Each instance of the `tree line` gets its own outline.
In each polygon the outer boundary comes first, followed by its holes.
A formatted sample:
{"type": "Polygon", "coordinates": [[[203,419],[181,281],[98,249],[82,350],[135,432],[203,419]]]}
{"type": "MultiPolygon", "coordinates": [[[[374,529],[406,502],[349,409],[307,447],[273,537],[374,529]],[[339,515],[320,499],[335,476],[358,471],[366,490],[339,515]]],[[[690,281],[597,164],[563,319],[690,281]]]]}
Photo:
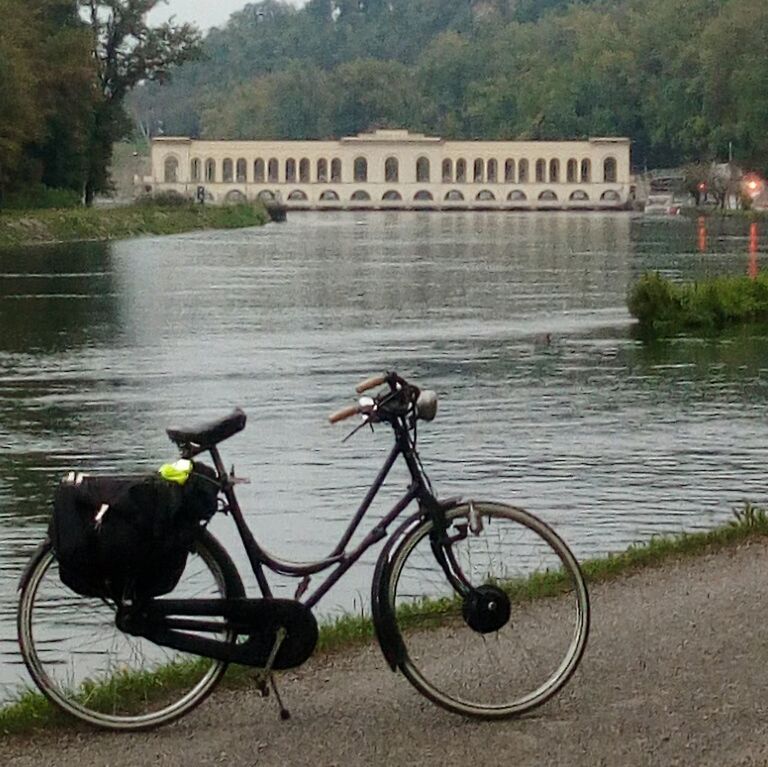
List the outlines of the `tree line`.
{"type": "Polygon", "coordinates": [[[164,24],[154,28],[146,24],[146,15],[160,0],[0,0],[0,206],[6,196],[40,188],[72,191],[73,196],[90,205],[96,193],[110,189],[109,174],[113,143],[132,131],[132,124],[124,108],[125,97],[139,82],[164,81],[172,67],[194,58],[200,52],[200,32],[191,25],[164,24]]]}
{"type": "Polygon", "coordinates": [[[167,91],[140,87],[132,99],[132,113],[148,132],[220,138],[316,139],[338,137],[381,127],[402,127],[455,139],[557,139],[609,135],[630,136],[636,166],[665,167],[693,161],[733,159],[755,170],[768,170],[768,60],[763,42],[768,38],[768,3],[760,0],[486,0],[311,0],[301,9],[273,0],[248,5],[206,36],[201,61],[184,66],[167,91]]]}
{"type": "Polygon", "coordinates": [[[0,0],[0,199],[30,187],[65,189],[89,204],[96,193],[108,190],[113,143],[139,127],[146,135],[175,134],[219,138],[320,139],[338,137],[382,127],[400,127],[455,139],[573,139],[604,135],[630,136],[636,166],[665,167],[696,161],[733,159],[751,170],[768,171],[768,60],[763,42],[768,38],[768,4],[763,0],[509,0],[311,0],[300,9],[278,0],[250,3],[203,39],[195,26],[170,22],[151,28],[145,16],[161,0],[0,0]]]}

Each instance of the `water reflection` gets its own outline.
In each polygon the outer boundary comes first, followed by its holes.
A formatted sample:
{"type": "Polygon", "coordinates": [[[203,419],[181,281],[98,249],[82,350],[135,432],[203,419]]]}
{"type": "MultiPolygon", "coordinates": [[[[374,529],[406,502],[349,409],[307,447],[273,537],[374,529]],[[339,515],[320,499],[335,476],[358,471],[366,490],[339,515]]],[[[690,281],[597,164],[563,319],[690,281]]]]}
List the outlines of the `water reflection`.
{"type": "MultiPolygon", "coordinates": [[[[424,458],[439,492],[505,498],[529,507],[555,525],[582,556],[614,550],[653,533],[708,526],[725,518],[742,497],[760,500],[764,484],[760,466],[768,434],[757,409],[765,397],[768,338],[761,328],[747,328],[713,339],[679,338],[647,345],[635,339],[625,305],[630,282],[650,268],[681,279],[744,271],[744,253],[753,239],[743,223],[710,224],[702,252],[697,221],[655,221],[623,215],[461,213],[456,214],[297,215],[280,227],[0,253],[0,316],[12,331],[0,339],[0,658],[14,659],[13,616],[16,580],[23,562],[45,529],[52,486],[72,466],[87,470],[148,471],[174,455],[162,427],[221,414],[237,403],[249,414],[248,428],[223,446],[224,456],[255,481],[239,493],[250,522],[269,548],[291,559],[318,558],[329,552],[390,447],[383,428],[340,445],[343,430],[326,425],[325,415],[351,395],[353,383],[370,372],[393,368],[437,388],[442,400],[437,420],[421,433],[424,458]]],[[[331,593],[326,610],[365,602],[375,551],[331,593]]],[[[402,471],[374,510],[379,515],[402,490],[402,471]]],[[[215,521],[215,533],[234,545],[234,534],[224,519],[215,521]]],[[[0,686],[24,676],[6,664],[0,686]]]]}

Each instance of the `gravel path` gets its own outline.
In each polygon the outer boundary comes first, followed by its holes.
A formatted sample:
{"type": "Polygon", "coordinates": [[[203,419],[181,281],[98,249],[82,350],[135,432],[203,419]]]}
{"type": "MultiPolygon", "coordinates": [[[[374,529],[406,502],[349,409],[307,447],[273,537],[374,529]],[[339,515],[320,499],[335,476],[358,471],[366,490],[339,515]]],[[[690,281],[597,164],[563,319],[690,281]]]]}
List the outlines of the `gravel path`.
{"type": "Polygon", "coordinates": [[[389,672],[376,646],[311,664],[285,678],[280,688],[294,717],[281,723],[275,703],[248,692],[219,690],[200,708],[176,724],[147,734],[115,735],[78,729],[0,742],[1,767],[38,767],[68,765],[79,767],[237,765],[310,765],[324,767],[355,765],[466,765],[624,767],[639,765],[717,767],[768,765],[768,630],[766,626],[768,543],[761,541],[645,571],[592,589],[593,629],[581,669],[557,697],[528,717],[499,723],[467,721],[435,707],[417,694],[402,676],[389,672]]]}

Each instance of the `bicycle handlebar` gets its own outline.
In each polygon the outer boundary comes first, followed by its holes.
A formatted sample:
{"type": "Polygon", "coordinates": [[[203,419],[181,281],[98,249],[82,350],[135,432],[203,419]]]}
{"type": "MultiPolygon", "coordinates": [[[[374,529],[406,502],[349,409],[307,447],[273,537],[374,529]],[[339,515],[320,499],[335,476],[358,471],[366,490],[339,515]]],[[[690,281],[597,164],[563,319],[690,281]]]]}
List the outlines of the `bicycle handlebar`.
{"type": "Polygon", "coordinates": [[[370,420],[389,420],[393,417],[400,417],[406,414],[410,408],[415,408],[416,416],[425,420],[433,420],[437,405],[437,398],[434,392],[424,392],[394,372],[389,372],[367,378],[356,386],[356,392],[360,394],[388,382],[391,393],[382,392],[373,399],[364,396],[357,404],[347,406],[332,413],[329,417],[329,423],[334,424],[358,414],[368,415],[370,420]]]}
{"type": "Polygon", "coordinates": [[[360,394],[370,389],[381,385],[387,382],[388,378],[386,374],[382,374],[373,376],[366,379],[358,384],[355,389],[358,394],[360,394]]]}
{"type": "Polygon", "coordinates": [[[343,408],[333,413],[329,417],[329,423],[334,424],[353,416],[361,412],[358,404],[354,404],[343,408]]]}

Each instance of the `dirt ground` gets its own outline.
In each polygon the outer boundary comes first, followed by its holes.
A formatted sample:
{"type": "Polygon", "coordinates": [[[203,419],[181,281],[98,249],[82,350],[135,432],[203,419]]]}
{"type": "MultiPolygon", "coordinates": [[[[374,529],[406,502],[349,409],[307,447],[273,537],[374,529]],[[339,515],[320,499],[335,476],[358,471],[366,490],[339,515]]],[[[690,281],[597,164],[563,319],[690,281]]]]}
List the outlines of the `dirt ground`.
{"type": "Polygon", "coordinates": [[[564,690],[530,716],[502,722],[475,722],[447,713],[424,700],[401,675],[390,672],[376,646],[314,662],[283,678],[281,689],[293,718],[280,722],[275,702],[248,691],[221,690],[181,722],[150,733],[124,736],[79,728],[0,742],[0,765],[18,767],[73,765],[80,767],[233,765],[311,765],[321,767],[349,765],[465,765],[627,767],[635,765],[713,767],[768,765],[768,632],[765,616],[768,605],[768,542],[754,542],[713,555],[703,555],[640,573],[592,588],[593,627],[583,664],[564,690]]]}

